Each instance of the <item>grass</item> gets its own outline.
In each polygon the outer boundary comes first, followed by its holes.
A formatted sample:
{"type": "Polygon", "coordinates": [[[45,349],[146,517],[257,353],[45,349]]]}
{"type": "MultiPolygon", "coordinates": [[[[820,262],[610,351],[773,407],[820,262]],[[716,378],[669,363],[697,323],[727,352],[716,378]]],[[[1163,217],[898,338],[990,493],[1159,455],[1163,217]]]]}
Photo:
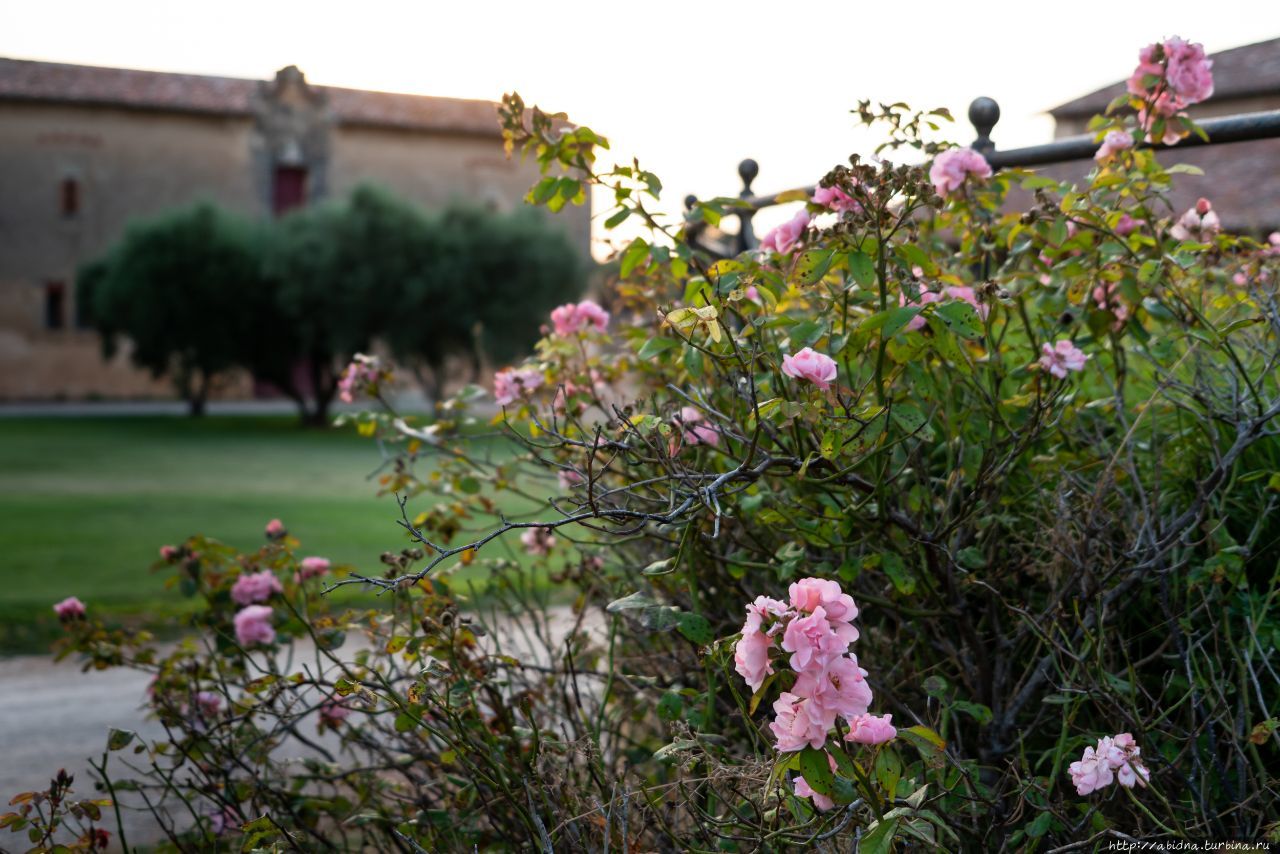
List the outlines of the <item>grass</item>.
{"type": "MultiPolygon", "coordinates": [[[[201,533],[247,551],[262,544],[264,523],[277,516],[302,543],[302,554],[317,554],[373,572],[379,571],[378,555],[409,545],[393,498],[378,498],[371,474],[380,462],[376,444],[347,430],[302,431],[293,419],[218,417],[196,419],[158,418],[62,418],[0,419],[0,653],[39,651],[58,629],[50,605],[71,594],[82,598],[99,615],[164,624],[181,615],[188,602],[164,586],[165,574],[149,572],[160,545],[201,533]]],[[[435,502],[424,495],[421,508],[435,502]]]]}

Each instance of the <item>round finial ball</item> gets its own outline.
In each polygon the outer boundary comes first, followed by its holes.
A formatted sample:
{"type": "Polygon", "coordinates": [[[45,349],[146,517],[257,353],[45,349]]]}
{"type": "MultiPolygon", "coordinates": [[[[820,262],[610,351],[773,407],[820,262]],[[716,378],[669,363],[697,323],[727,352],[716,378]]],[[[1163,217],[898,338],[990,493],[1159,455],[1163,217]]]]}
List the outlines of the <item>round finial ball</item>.
{"type": "Polygon", "coordinates": [[[740,162],[738,169],[738,173],[744,183],[749,185],[758,175],[759,171],[759,164],[753,159],[748,158],[740,162]]]}
{"type": "Polygon", "coordinates": [[[1000,117],[1000,107],[994,99],[987,97],[979,97],[972,102],[968,111],[968,116],[972,125],[980,130],[984,129],[988,131],[997,123],[1000,117]]]}
{"type": "Polygon", "coordinates": [[[698,200],[696,195],[691,194],[684,197],[684,207],[686,210],[690,210],[697,204],[698,200]]]}

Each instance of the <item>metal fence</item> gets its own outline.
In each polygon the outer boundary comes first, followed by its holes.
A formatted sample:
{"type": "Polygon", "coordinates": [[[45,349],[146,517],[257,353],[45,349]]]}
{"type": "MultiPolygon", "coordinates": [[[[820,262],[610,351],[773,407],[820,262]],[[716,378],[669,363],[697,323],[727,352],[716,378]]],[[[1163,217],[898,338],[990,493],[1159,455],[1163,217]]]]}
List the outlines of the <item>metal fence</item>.
{"type": "MultiPolygon", "coordinates": [[[[1046,144],[1002,151],[996,149],[991,134],[1000,117],[999,104],[991,98],[979,97],[969,107],[968,118],[978,134],[971,147],[982,153],[993,169],[1041,166],[1091,159],[1100,145],[1092,134],[1069,137],[1046,144]]],[[[740,220],[737,235],[729,235],[732,245],[718,248],[701,242],[707,228],[707,223],[692,223],[688,231],[690,241],[697,248],[717,257],[728,257],[757,246],[752,220],[758,210],[778,204],[780,195],[794,197],[798,191],[810,197],[816,187],[809,186],[771,195],[755,195],[751,186],[760,171],[756,160],[745,159],[737,167],[743,186],[738,196],[746,205],[725,213],[740,220]]],[[[1208,140],[1192,135],[1173,145],[1143,143],[1142,147],[1159,150],[1184,149],[1280,137],[1280,109],[1207,119],[1198,122],[1208,140]]],[[[686,209],[692,209],[699,201],[694,195],[684,199],[686,209]]]]}

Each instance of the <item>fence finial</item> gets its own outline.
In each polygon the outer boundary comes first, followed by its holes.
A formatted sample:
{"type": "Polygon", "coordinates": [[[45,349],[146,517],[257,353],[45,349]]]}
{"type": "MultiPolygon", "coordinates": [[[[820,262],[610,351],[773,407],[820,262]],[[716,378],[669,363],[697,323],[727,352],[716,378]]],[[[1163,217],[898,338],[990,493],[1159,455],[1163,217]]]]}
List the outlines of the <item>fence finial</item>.
{"type": "Polygon", "coordinates": [[[973,100],[968,111],[968,118],[978,134],[971,147],[983,155],[995,150],[995,146],[990,134],[1000,118],[1000,107],[994,99],[983,96],[973,100]]]}
{"type": "Polygon", "coordinates": [[[759,164],[753,159],[748,158],[741,161],[738,167],[738,173],[743,182],[743,188],[741,193],[741,197],[745,198],[751,195],[751,184],[758,175],[759,171],[759,164]]]}

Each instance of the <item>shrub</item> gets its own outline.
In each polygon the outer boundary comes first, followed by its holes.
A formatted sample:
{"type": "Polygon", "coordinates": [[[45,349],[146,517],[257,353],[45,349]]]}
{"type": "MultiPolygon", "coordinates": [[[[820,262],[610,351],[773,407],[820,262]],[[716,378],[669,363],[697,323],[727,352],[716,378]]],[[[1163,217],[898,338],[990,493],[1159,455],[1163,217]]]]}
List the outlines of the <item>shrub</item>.
{"type": "MultiPolygon", "coordinates": [[[[888,127],[887,149],[919,151],[930,167],[853,159],[824,176],[815,198],[753,251],[716,261],[650,215],[661,184],[637,166],[597,169],[603,138],[507,97],[502,117],[509,145],[531,150],[547,174],[530,197],[555,208],[597,187],[616,200],[610,224],[636,219],[653,227],[622,251],[612,317],[590,300],[557,307],[535,356],[494,378],[502,412],[491,424],[521,449],[509,457],[468,411],[481,392],[468,389],[427,425],[371,412],[362,426],[398,453],[383,488],[396,493],[413,548],[383,555],[384,572],[335,578],[386,592],[387,608],[339,617],[328,613],[281,530],[259,554],[241,556],[199,539],[168,555],[184,586],[208,603],[201,624],[214,646],[161,658],[79,616],[68,617],[69,642],[95,664],[155,667],[158,711],[175,735],[146,749],[149,786],[241,822],[244,843],[462,850],[521,846],[538,850],[1033,850],[1147,838],[1276,840],[1276,587],[1277,419],[1280,407],[1276,246],[1222,233],[1210,201],[1168,216],[1162,196],[1179,170],[1108,134],[1164,139],[1196,129],[1179,111],[1203,92],[1203,54],[1177,40],[1145,50],[1132,92],[1092,126],[1106,151],[1077,187],[1015,169],[992,173],[983,159],[926,137],[947,115],[861,104],[863,121],[888,127]],[[270,753],[327,703],[343,735],[343,756],[291,770],[270,753]],[[235,580],[268,570],[281,585],[245,584],[268,593],[243,637],[275,643],[259,652],[235,643],[235,580]],[[492,569],[491,613],[462,616],[449,579],[459,566],[492,569]],[[568,633],[555,631],[533,566],[573,593],[568,633]],[[282,652],[305,636],[315,665],[282,668],[282,652]],[[336,657],[336,632],[368,632],[368,647],[336,657]],[[199,718],[199,691],[219,693],[217,728],[199,718]],[[1020,212],[1009,199],[1019,186],[1034,197],[1020,212]]],[[[351,389],[378,395],[383,369],[365,360],[351,374],[351,389]]],[[[738,200],[701,202],[690,220],[716,222],[738,200]]],[[[216,825],[202,819],[186,838],[208,837],[216,825]]]]}

